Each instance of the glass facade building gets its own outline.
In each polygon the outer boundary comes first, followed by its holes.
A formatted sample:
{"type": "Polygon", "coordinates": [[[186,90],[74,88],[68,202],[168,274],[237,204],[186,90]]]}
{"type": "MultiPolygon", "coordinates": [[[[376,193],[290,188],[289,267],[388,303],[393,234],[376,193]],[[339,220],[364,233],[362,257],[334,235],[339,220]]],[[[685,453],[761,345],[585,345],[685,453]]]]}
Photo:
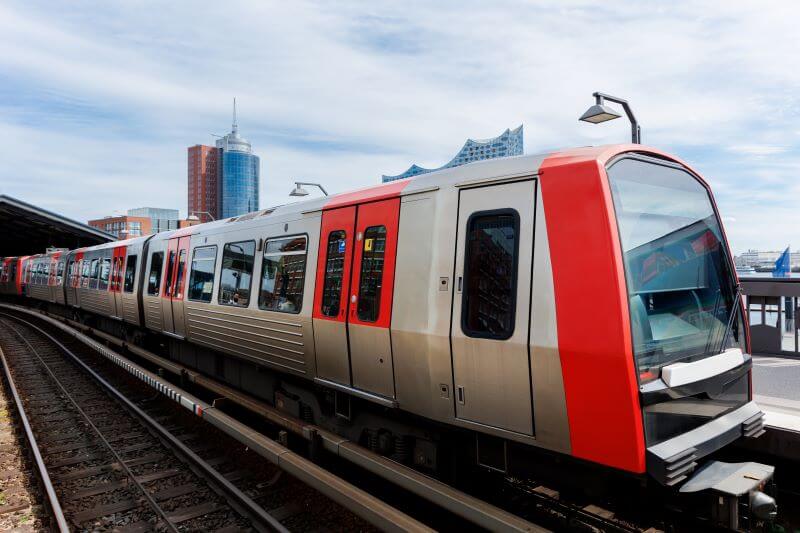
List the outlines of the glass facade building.
{"type": "Polygon", "coordinates": [[[176,209],[161,208],[144,207],[127,210],[128,215],[134,217],[145,217],[150,218],[152,231],[155,233],[177,229],[179,228],[179,211],[176,209]]]}
{"type": "Polygon", "coordinates": [[[260,162],[259,157],[250,153],[222,149],[222,173],[220,181],[220,206],[219,211],[221,218],[232,217],[259,210],[259,168],[260,162]]]}
{"type": "Polygon", "coordinates": [[[395,175],[382,175],[382,182],[389,182],[443,169],[458,166],[476,161],[495,158],[523,155],[523,126],[521,125],[513,130],[508,129],[497,137],[491,139],[479,140],[468,139],[461,149],[451,161],[439,168],[427,169],[414,164],[401,174],[395,175]]]}
{"type": "Polygon", "coordinates": [[[219,150],[219,160],[218,211],[221,218],[228,218],[259,210],[260,158],[253,153],[251,144],[239,135],[234,100],[234,108],[232,132],[217,140],[216,146],[219,150]]]}

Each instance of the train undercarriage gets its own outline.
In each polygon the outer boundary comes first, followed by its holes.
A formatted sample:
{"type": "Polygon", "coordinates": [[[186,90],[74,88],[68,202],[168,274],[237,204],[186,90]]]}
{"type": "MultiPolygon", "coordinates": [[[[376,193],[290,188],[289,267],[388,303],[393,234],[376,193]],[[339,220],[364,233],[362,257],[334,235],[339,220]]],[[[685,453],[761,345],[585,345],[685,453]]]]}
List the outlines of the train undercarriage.
{"type": "MultiPolygon", "coordinates": [[[[288,415],[337,434],[381,455],[480,496],[521,515],[552,515],[553,523],[563,525],[564,501],[573,509],[590,508],[607,518],[610,529],[637,531],[644,524],[657,530],[693,530],[699,527],[712,527],[738,531],[767,531],[776,511],[772,467],[748,461],[746,452],[728,447],[704,459],[695,476],[679,490],[661,485],[649,476],[631,475],[570,457],[466,429],[449,426],[380,405],[262,366],[115,320],[59,305],[34,302],[33,307],[93,328],[160,355],[268,403],[288,415]]],[[[596,522],[573,516],[568,524],[577,529],[598,527],[596,522]]],[[[14,302],[31,306],[31,300],[14,302]]]]}

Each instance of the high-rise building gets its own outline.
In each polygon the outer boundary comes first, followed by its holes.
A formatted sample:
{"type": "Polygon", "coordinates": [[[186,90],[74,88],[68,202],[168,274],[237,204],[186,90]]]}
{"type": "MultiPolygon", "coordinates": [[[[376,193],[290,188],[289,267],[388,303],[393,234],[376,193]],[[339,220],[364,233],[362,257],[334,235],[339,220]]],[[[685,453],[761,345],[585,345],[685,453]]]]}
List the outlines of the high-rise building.
{"type": "Polygon", "coordinates": [[[216,141],[216,146],[196,145],[188,148],[188,211],[190,216],[194,215],[204,222],[214,219],[227,218],[259,210],[260,158],[253,153],[251,143],[239,135],[236,108],[236,103],[234,98],[232,131],[216,141]]]}
{"type": "Polygon", "coordinates": [[[153,233],[177,229],[180,227],[179,212],[177,209],[173,209],[146,207],[130,209],[127,212],[128,215],[134,217],[146,217],[151,219],[151,226],[153,233]]]}
{"type": "Polygon", "coordinates": [[[438,170],[457,166],[476,161],[501,157],[523,155],[523,126],[521,125],[513,130],[508,129],[496,138],[481,140],[468,139],[462,148],[450,162],[438,168],[432,169],[424,168],[414,164],[401,174],[395,175],[382,175],[382,182],[388,182],[438,170]]]}
{"type": "Polygon", "coordinates": [[[203,223],[214,219],[220,218],[218,198],[219,178],[219,148],[203,145],[196,145],[188,148],[188,216],[196,215],[203,223]]]}
{"type": "Polygon", "coordinates": [[[218,201],[220,217],[225,218],[236,216],[259,210],[259,196],[260,158],[253,153],[251,144],[239,135],[236,111],[236,103],[234,98],[232,131],[228,134],[217,140],[216,145],[220,152],[220,160],[219,197],[218,201]]]}

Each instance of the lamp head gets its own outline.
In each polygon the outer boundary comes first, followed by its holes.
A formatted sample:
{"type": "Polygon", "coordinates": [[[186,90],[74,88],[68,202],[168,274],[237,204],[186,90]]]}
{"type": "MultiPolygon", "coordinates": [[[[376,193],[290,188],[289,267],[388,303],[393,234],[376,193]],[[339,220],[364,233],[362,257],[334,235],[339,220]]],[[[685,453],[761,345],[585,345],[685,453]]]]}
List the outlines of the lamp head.
{"type": "Polygon", "coordinates": [[[290,196],[299,197],[307,196],[309,194],[307,190],[302,187],[299,183],[296,183],[296,187],[290,192],[290,196]]]}
{"type": "Polygon", "coordinates": [[[599,102],[589,108],[578,120],[596,124],[619,118],[621,115],[615,112],[614,110],[607,106],[601,101],[599,102]]]}

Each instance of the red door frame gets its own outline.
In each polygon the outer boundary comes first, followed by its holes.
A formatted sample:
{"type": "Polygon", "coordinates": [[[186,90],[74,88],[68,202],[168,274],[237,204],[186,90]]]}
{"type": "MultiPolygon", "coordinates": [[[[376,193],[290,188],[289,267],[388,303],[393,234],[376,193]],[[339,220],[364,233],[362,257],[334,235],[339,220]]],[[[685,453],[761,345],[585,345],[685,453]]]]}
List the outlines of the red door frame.
{"type": "Polygon", "coordinates": [[[320,237],[316,280],[313,313],[312,318],[346,323],[350,289],[351,270],[353,259],[353,247],[356,218],[356,206],[349,206],[323,212],[320,237]],[[322,300],[327,260],[327,248],[329,233],[341,230],[345,230],[345,246],[339,309],[338,316],[328,316],[322,313],[322,300]]]}
{"type": "Polygon", "coordinates": [[[350,286],[351,287],[349,303],[350,307],[348,321],[349,323],[368,326],[386,328],[390,328],[397,241],[398,237],[400,201],[399,197],[385,200],[358,205],[356,225],[357,242],[354,251],[355,257],[353,262],[350,286]],[[364,247],[364,237],[368,227],[384,226],[386,230],[379,310],[377,320],[373,322],[359,319],[357,311],[360,288],[360,278],[364,247]]]}
{"type": "Polygon", "coordinates": [[[169,240],[166,252],[166,268],[170,275],[165,277],[163,284],[162,297],[172,300],[183,300],[186,283],[186,273],[188,262],[188,254],[190,242],[190,236],[186,236],[173,238],[169,240]],[[178,275],[178,268],[180,264],[180,254],[182,251],[186,253],[184,265],[184,270],[180,282],[180,286],[176,286],[178,275]]]}

